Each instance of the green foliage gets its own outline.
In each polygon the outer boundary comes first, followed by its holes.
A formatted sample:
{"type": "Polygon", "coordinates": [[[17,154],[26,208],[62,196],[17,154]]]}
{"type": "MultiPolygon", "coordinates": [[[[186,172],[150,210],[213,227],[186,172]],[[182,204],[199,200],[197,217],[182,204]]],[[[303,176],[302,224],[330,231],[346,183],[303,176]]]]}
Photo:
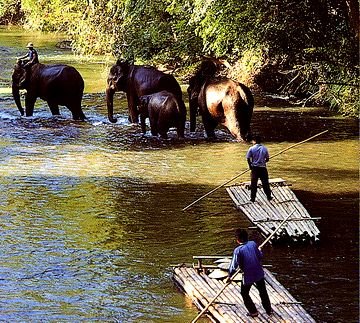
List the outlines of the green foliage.
{"type": "Polygon", "coordinates": [[[120,27],[117,40],[114,45],[114,53],[118,56],[123,56],[127,58],[139,58],[144,60],[148,60],[169,48],[173,41],[173,37],[170,26],[170,20],[171,16],[165,11],[166,7],[163,1],[155,0],[149,2],[145,1],[135,1],[128,6],[122,25],[120,27]]]}
{"type": "Polygon", "coordinates": [[[93,3],[91,2],[87,5],[83,7],[81,19],[77,19],[71,22],[67,30],[73,41],[73,48],[77,53],[94,55],[95,54],[100,54],[111,53],[112,49],[112,45],[116,37],[115,33],[117,22],[115,18],[117,8],[112,1],[99,0],[93,3]]]}
{"type": "Polygon", "coordinates": [[[23,16],[21,12],[21,1],[19,0],[0,0],[0,24],[15,24],[19,22],[22,18],[23,16]]]}
{"type": "Polygon", "coordinates": [[[335,81],[331,81],[324,85],[321,91],[321,98],[329,105],[332,110],[338,111],[344,115],[359,117],[360,108],[359,91],[360,80],[359,76],[355,74],[351,75],[347,74],[348,75],[339,75],[335,81]]]}
{"type": "Polygon", "coordinates": [[[25,14],[26,19],[25,23],[28,28],[43,31],[68,31],[71,25],[77,23],[81,20],[83,11],[87,4],[87,0],[62,0],[64,1],[56,0],[22,0],[21,3],[22,9],[25,14]]]}
{"type": "Polygon", "coordinates": [[[203,42],[203,50],[208,54],[212,54],[216,56],[231,55],[241,55],[244,50],[247,50],[256,46],[259,23],[263,14],[258,6],[254,6],[254,2],[250,2],[245,0],[229,0],[225,1],[215,0],[209,2],[207,7],[203,8],[199,0],[197,4],[195,13],[192,18],[193,22],[197,23],[196,32],[201,38],[203,42]]]}
{"type": "Polygon", "coordinates": [[[153,62],[169,65],[173,68],[184,67],[189,72],[202,55],[223,57],[232,62],[234,67],[229,73],[231,77],[256,84],[260,89],[297,95],[308,102],[310,98],[320,98],[341,110],[351,111],[350,102],[357,102],[358,93],[352,89],[338,89],[329,85],[326,91],[318,85],[319,80],[342,82],[358,81],[359,48],[358,30],[359,24],[359,3],[355,0],[163,0],[0,0],[0,19],[9,21],[9,17],[25,13],[25,22],[30,28],[49,31],[61,31],[67,33],[71,39],[74,50],[81,54],[109,54],[142,62],[153,62]]]}

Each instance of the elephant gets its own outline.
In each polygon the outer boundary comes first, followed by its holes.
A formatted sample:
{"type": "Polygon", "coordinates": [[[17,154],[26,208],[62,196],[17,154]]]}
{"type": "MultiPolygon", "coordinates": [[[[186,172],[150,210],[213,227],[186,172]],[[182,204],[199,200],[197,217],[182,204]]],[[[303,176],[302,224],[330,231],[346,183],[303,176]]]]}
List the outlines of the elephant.
{"type": "Polygon", "coordinates": [[[129,120],[133,123],[138,123],[139,110],[138,112],[139,97],[155,93],[160,91],[165,90],[173,94],[176,98],[182,110],[186,110],[185,105],[182,99],[182,94],[181,87],[173,76],[162,72],[153,67],[140,65],[135,65],[126,61],[118,60],[115,65],[112,66],[109,73],[107,81],[106,96],[109,121],[113,123],[117,122],[117,119],[113,117],[113,99],[115,91],[124,91],[127,97],[129,116],[129,120]]]}
{"type": "Polygon", "coordinates": [[[194,133],[196,125],[196,118],[198,111],[201,115],[207,137],[210,138],[215,138],[215,129],[219,124],[226,127],[235,138],[239,141],[247,141],[250,137],[250,126],[254,105],[254,98],[249,88],[242,84],[228,78],[216,78],[217,66],[213,61],[207,60],[202,62],[198,71],[189,79],[189,86],[187,90],[189,96],[190,118],[190,131],[194,133]]]}
{"type": "Polygon", "coordinates": [[[170,127],[176,127],[178,138],[184,138],[184,133],[186,117],[186,111],[185,106],[180,105],[175,95],[167,91],[161,91],[153,94],[141,96],[139,99],[139,109],[142,131],[144,135],[146,132],[146,128],[145,121],[148,117],[150,121],[151,132],[153,136],[157,136],[158,132],[162,138],[167,139],[167,133],[170,127]]]}
{"type": "Polygon", "coordinates": [[[81,104],[84,88],[84,82],[79,72],[73,67],[66,65],[59,64],[55,65],[46,65],[37,63],[26,69],[22,65],[19,60],[14,67],[12,78],[12,94],[16,104],[22,116],[24,115],[24,109],[22,108],[19,90],[26,89],[25,102],[25,110],[26,116],[32,116],[36,99],[39,97],[47,102],[50,109],[53,115],[60,115],[59,109],[59,105],[66,106],[71,112],[74,120],[83,120],[86,118],[81,108],[81,104]]]}

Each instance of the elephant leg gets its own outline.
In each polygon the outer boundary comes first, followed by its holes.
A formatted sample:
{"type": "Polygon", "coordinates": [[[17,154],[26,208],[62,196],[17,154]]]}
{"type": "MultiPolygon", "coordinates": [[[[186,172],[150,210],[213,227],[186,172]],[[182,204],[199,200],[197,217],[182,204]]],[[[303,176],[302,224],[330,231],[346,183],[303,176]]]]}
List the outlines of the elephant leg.
{"type": "Polygon", "coordinates": [[[185,118],[181,117],[179,117],[177,123],[176,127],[177,131],[177,134],[179,138],[184,138],[185,126],[185,122],[186,122],[185,118]]]}
{"type": "Polygon", "coordinates": [[[217,121],[216,123],[211,117],[205,115],[204,117],[203,115],[203,122],[206,134],[208,138],[215,138],[215,129],[217,125],[217,121]]]}
{"type": "Polygon", "coordinates": [[[87,118],[86,117],[82,111],[75,111],[77,112],[72,112],[73,120],[79,120],[83,121],[87,118]]]}
{"type": "Polygon", "coordinates": [[[148,110],[149,115],[149,119],[150,123],[151,133],[153,136],[157,136],[158,134],[158,115],[157,110],[156,112],[154,108],[149,108],[149,112],[148,110]]]}
{"type": "Polygon", "coordinates": [[[37,98],[32,96],[27,93],[25,97],[25,110],[26,116],[33,116],[34,106],[37,98]]]}
{"type": "Polygon", "coordinates": [[[132,95],[128,95],[127,98],[128,102],[129,116],[129,121],[132,123],[138,123],[139,116],[138,107],[137,108],[138,103],[134,96],[132,95]]]}
{"type": "Polygon", "coordinates": [[[156,124],[152,124],[154,125],[151,125],[151,133],[153,136],[157,136],[158,134],[158,129],[156,124]]]}
{"type": "Polygon", "coordinates": [[[167,134],[169,130],[170,129],[159,125],[159,131],[160,137],[166,139],[168,138],[167,134]]]}
{"type": "Polygon", "coordinates": [[[146,132],[146,116],[141,114],[140,117],[141,126],[142,132],[145,136],[146,132]]]}
{"type": "Polygon", "coordinates": [[[196,126],[196,120],[198,107],[197,102],[197,97],[194,101],[194,99],[190,100],[189,104],[190,114],[190,132],[195,132],[196,126]]]}
{"type": "Polygon", "coordinates": [[[150,121],[151,133],[153,136],[157,136],[158,134],[158,128],[156,120],[152,120],[150,117],[150,121]]]}
{"type": "Polygon", "coordinates": [[[181,126],[183,125],[179,125],[177,128],[177,134],[179,138],[184,138],[184,127],[181,126]]]}
{"type": "Polygon", "coordinates": [[[79,120],[84,121],[86,118],[82,110],[81,105],[81,101],[79,102],[73,103],[69,103],[69,104],[65,106],[70,110],[72,114],[73,120],[79,120]]]}
{"type": "Polygon", "coordinates": [[[158,123],[158,129],[159,133],[162,138],[166,139],[168,138],[167,133],[169,131],[169,127],[168,120],[163,120],[163,118],[159,118],[158,123]]]}
{"type": "Polygon", "coordinates": [[[52,102],[48,101],[48,105],[53,116],[54,115],[60,115],[59,107],[57,103],[52,102]]]}

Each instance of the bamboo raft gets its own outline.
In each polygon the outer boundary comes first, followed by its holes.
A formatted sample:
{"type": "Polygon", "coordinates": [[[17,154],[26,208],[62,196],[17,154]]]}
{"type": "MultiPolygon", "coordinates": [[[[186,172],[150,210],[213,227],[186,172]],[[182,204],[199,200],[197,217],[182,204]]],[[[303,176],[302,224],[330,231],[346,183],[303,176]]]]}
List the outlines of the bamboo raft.
{"type": "Polygon", "coordinates": [[[264,236],[268,236],[280,222],[284,220],[293,211],[292,216],[287,220],[282,229],[273,237],[272,242],[287,242],[291,241],[296,242],[314,242],[318,241],[320,232],[315,224],[314,220],[319,220],[320,218],[311,217],[307,211],[294,194],[284,179],[277,178],[269,180],[272,191],[272,200],[268,201],[259,181],[258,188],[255,202],[250,202],[250,182],[246,182],[226,187],[228,193],[239,210],[243,212],[256,227],[264,236]]]}
{"type": "MultiPolygon", "coordinates": [[[[212,322],[228,323],[235,322],[294,322],[298,323],[305,322],[315,322],[315,320],[308,314],[300,303],[279,283],[270,271],[264,268],[268,294],[272,305],[273,315],[267,315],[262,306],[258,291],[254,286],[250,289],[250,294],[259,312],[259,316],[255,318],[248,316],[240,293],[241,285],[241,281],[232,281],[223,292],[207,310],[206,314],[212,322]]],[[[206,265],[202,264],[202,260],[216,259],[223,258],[218,256],[199,256],[193,258],[199,261],[198,265],[178,265],[173,268],[173,279],[176,284],[192,301],[200,311],[205,308],[224,285],[223,279],[218,279],[210,278],[209,275],[218,266],[214,265],[206,265]]]]}

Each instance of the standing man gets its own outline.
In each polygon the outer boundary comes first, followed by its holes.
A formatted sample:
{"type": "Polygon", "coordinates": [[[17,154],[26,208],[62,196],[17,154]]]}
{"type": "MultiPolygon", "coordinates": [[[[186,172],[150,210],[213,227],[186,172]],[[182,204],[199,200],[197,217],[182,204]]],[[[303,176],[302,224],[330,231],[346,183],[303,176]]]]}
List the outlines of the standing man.
{"type": "Polygon", "coordinates": [[[254,317],[258,316],[259,314],[249,294],[251,288],[254,283],[257,288],[261,299],[262,305],[268,315],[272,315],[272,308],[266,288],[264,276],[264,271],[261,262],[263,255],[260,249],[254,241],[248,241],[248,234],[246,230],[238,229],[235,232],[236,239],[239,246],[234,249],[232,260],[229,269],[229,279],[236,272],[239,267],[243,272],[243,278],[241,286],[241,293],[245,306],[249,312],[249,316],[254,317]]]}
{"type": "Polygon", "coordinates": [[[258,180],[260,177],[263,187],[263,189],[269,201],[272,199],[271,194],[271,189],[270,189],[268,172],[265,164],[269,161],[269,154],[267,148],[261,144],[261,137],[257,134],[252,141],[253,145],[249,149],[246,155],[247,161],[249,165],[251,172],[251,202],[255,202],[256,195],[257,191],[257,186],[258,180]]]}
{"type": "Polygon", "coordinates": [[[30,67],[35,64],[38,63],[39,63],[37,51],[35,50],[33,45],[32,43],[28,43],[28,45],[26,46],[28,49],[28,53],[25,55],[17,59],[21,60],[22,64],[23,67],[25,68],[30,67]]]}

